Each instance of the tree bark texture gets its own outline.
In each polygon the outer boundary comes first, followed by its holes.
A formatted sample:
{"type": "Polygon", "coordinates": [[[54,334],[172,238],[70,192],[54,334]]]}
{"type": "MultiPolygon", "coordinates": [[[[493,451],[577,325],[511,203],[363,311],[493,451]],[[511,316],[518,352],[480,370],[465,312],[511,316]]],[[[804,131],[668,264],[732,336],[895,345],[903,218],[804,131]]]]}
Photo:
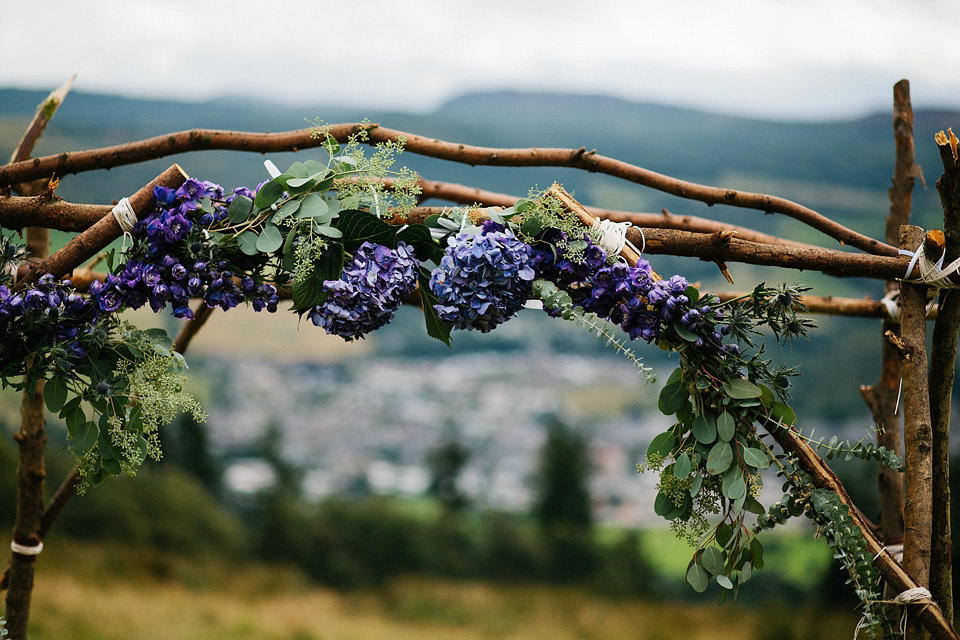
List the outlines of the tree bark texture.
{"type": "MultiPolygon", "coordinates": [[[[940,292],[940,312],[934,326],[929,370],[930,404],[933,445],[933,502],[930,588],[935,600],[941,603],[945,614],[952,617],[953,611],[951,494],[950,489],[950,420],[956,357],[960,330],[960,291],[945,289],[940,292]]],[[[960,166],[951,137],[941,133],[936,138],[944,170],[937,184],[943,210],[945,239],[944,264],[949,264],[960,256],[960,166]]]]}
{"type": "MultiPolygon", "coordinates": [[[[919,586],[929,586],[932,519],[932,439],[927,372],[925,308],[927,300],[927,285],[901,281],[900,297],[901,307],[901,336],[889,335],[900,356],[904,399],[904,449],[905,453],[904,548],[903,568],[919,586]]],[[[901,246],[917,248],[924,240],[922,228],[907,225],[901,228],[901,246]]],[[[924,636],[915,617],[908,619],[906,640],[918,640],[924,636]]]]}

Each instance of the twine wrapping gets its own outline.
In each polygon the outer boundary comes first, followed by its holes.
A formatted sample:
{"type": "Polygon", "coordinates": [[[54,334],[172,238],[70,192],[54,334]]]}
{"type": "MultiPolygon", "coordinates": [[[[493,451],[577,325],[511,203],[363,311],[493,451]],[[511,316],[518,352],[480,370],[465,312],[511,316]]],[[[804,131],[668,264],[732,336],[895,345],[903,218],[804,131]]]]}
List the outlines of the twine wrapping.
{"type": "Polygon", "coordinates": [[[925,247],[922,243],[914,252],[900,249],[899,254],[912,256],[906,272],[902,280],[909,282],[919,283],[940,289],[949,289],[960,288],[960,285],[954,283],[949,279],[960,270],[960,257],[943,269],[942,265],[945,255],[945,251],[935,263],[926,254],[925,247]],[[917,274],[913,274],[916,269],[917,274]]]}

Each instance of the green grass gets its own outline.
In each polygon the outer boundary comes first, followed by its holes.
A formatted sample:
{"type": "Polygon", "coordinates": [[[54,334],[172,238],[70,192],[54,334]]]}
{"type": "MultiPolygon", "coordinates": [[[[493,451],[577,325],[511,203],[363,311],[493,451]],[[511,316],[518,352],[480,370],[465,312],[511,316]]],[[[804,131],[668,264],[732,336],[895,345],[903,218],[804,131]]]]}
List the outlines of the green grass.
{"type": "Polygon", "coordinates": [[[790,607],[747,609],[733,605],[717,606],[708,598],[696,603],[656,602],[634,599],[606,599],[580,589],[538,586],[493,585],[412,578],[397,580],[378,590],[341,593],[309,584],[300,573],[288,568],[210,559],[188,560],[154,552],[57,541],[45,550],[38,563],[29,637],[33,640],[63,639],[80,640],[335,640],[478,640],[495,638],[513,640],[608,640],[786,639],[850,638],[857,616],[790,607]]]}

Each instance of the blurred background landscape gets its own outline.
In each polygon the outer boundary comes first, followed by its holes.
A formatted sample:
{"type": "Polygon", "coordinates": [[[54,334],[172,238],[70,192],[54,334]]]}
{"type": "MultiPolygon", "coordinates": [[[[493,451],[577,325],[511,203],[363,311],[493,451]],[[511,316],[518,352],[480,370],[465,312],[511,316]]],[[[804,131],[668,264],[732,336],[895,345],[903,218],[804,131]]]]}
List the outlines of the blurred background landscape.
{"type": "MultiPolygon", "coordinates": [[[[670,425],[656,409],[659,384],[646,384],[636,368],[575,327],[531,309],[489,335],[455,332],[452,350],[425,335],[419,310],[404,307],[394,322],[357,343],[344,343],[288,313],[215,312],[188,352],[190,388],[210,415],[203,425],[184,419],[165,429],[163,462],[74,498],[61,518],[40,562],[33,620],[37,638],[478,638],[849,638],[858,617],[828,548],[803,522],[766,537],[766,566],[723,611],[730,625],[718,633],[714,600],[682,585],[691,551],[652,513],[657,477],[635,472],[650,439],[670,425]]],[[[34,151],[34,156],[114,144],[190,128],[278,131],[304,127],[316,117],[330,123],[370,119],[393,129],[481,146],[585,147],[681,179],[791,198],[867,235],[882,238],[893,159],[891,114],[828,122],[765,121],[598,96],[514,92],[468,93],[423,114],[275,104],[238,99],[192,103],[134,99],[73,91],[34,151]]],[[[803,430],[857,440],[870,432],[871,419],[857,389],[879,378],[880,321],[818,316],[819,329],[791,349],[770,348],[771,359],[802,368],[791,395],[803,430]]],[[[686,201],[602,176],[562,169],[470,167],[404,154],[399,161],[429,180],[443,180],[516,195],[559,181],[584,204],[614,209],[710,217],[835,249],[834,242],[786,218],[686,201]]],[[[72,202],[108,203],[135,191],[175,161],[193,177],[232,187],[254,186],[267,177],[259,154],[200,152],[61,179],[58,194],[72,202]]],[[[681,273],[707,291],[750,290],[760,282],[806,283],[816,295],[881,298],[883,283],[732,264],[733,288],[710,263],[654,255],[650,260],[660,274],[681,273]]],[[[917,162],[927,170],[928,188],[914,191],[914,222],[936,228],[942,214],[933,184],[940,171],[933,133],[960,122],[959,113],[916,112],[917,162]]],[[[0,407],[0,525],[12,524],[19,397],[3,391],[0,407]]],[[[4,89],[0,91],[0,155],[7,158],[46,92],[4,89]]],[[[840,463],[837,470],[867,516],[876,511],[874,465],[840,463]]],[[[53,490],[71,468],[61,425],[51,424],[49,488],[53,490]]],[[[664,381],[675,365],[660,351],[638,347],[638,352],[664,381]]],[[[133,322],[178,330],[174,319],[138,313],[133,322]]],[[[762,502],[776,501],[779,483],[768,482],[762,502]]],[[[294,160],[291,153],[268,156],[282,168],[294,160]]]]}

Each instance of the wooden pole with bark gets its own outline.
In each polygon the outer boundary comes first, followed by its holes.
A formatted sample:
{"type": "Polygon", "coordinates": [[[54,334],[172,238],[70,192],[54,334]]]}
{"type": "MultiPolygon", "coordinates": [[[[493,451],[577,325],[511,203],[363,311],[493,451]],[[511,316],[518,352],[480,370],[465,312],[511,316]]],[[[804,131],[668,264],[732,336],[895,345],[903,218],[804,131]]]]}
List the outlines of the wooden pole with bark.
{"type": "MultiPolygon", "coordinates": [[[[951,496],[950,491],[950,419],[956,357],[960,330],[960,293],[952,289],[944,289],[940,294],[940,308],[933,332],[929,378],[933,457],[933,500],[930,589],[935,600],[940,603],[946,615],[952,619],[953,613],[951,496]]],[[[939,150],[944,172],[937,184],[943,210],[946,241],[944,252],[944,264],[948,265],[960,256],[960,163],[957,156],[957,138],[940,131],[935,138],[939,150]]]]}

